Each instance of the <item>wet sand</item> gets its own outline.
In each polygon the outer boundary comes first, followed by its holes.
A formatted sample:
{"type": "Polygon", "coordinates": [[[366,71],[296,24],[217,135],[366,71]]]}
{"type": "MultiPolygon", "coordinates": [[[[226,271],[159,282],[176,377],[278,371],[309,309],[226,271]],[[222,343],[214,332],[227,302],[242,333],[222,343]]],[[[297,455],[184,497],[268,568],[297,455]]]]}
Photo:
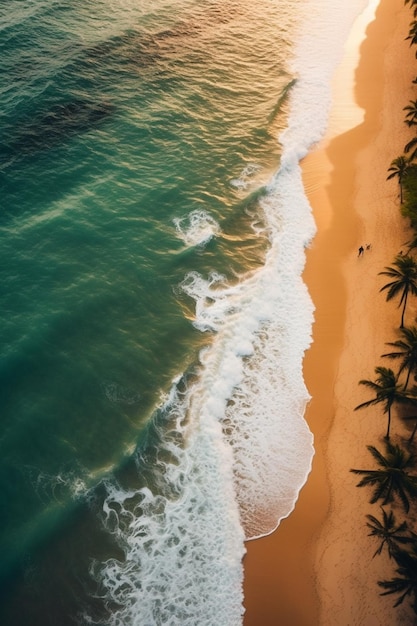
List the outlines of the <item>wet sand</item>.
{"type": "Polygon", "coordinates": [[[400,314],[394,303],[387,303],[379,290],[386,281],[377,273],[390,263],[410,236],[407,222],[400,216],[397,180],[386,181],[388,167],[393,159],[401,155],[413,132],[405,125],[403,107],[416,96],[413,80],[417,73],[414,49],[405,41],[413,14],[402,0],[383,0],[374,3],[355,25],[333,82],[333,104],[326,138],[303,162],[304,185],[315,215],[318,232],[308,251],[304,276],[316,308],[312,346],[305,355],[304,376],[312,398],[305,415],[314,436],[316,452],[311,473],[294,510],[272,535],[247,543],[245,562],[245,626],[393,626],[412,623],[406,601],[403,608],[393,608],[394,597],[380,597],[376,581],[391,577],[391,567],[385,558],[371,559],[375,549],[374,539],[367,536],[365,514],[379,514],[368,502],[369,492],[356,487],[357,479],[348,469],[368,467],[370,460],[366,445],[379,445],[384,435],[385,419],[366,410],[355,412],[353,407],[369,398],[369,391],[358,385],[360,378],[373,379],[376,365],[391,365],[379,357],[384,351],[386,342],[395,340],[400,314]],[[358,249],[362,244],[366,251],[359,258],[358,249]]]}

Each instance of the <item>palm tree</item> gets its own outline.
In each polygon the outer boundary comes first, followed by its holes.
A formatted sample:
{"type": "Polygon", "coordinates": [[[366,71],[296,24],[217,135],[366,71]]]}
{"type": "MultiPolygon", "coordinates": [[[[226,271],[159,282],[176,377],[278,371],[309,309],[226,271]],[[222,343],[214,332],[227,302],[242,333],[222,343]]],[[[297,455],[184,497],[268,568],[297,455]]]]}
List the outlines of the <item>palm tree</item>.
{"type": "Polygon", "coordinates": [[[413,545],[410,551],[400,550],[395,553],[394,557],[397,563],[396,571],[397,575],[392,579],[388,581],[378,581],[378,585],[386,590],[380,595],[401,594],[394,604],[395,607],[401,604],[407,596],[413,596],[412,605],[415,614],[417,611],[417,547],[416,538],[414,538],[413,545]]]}
{"type": "Polygon", "coordinates": [[[405,145],[404,150],[407,154],[410,153],[408,159],[410,162],[413,161],[417,154],[417,137],[415,137],[412,139],[405,145]]]}
{"type": "Polygon", "coordinates": [[[387,171],[391,173],[387,177],[387,181],[395,177],[398,177],[398,179],[400,190],[400,203],[403,204],[403,181],[408,172],[410,163],[407,157],[403,156],[399,156],[392,161],[390,166],[387,171]]]}
{"type": "MultiPolygon", "coordinates": [[[[416,44],[417,42],[417,23],[415,20],[411,22],[408,35],[405,40],[410,39],[410,45],[416,44]]],[[[416,15],[416,9],[414,9],[414,15],[416,15]]]]}
{"type": "Polygon", "coordinates": [[[413,8],[413,14],[415,18],[417,15],[417,0],[405,0],[404,3],[406,6],[409,2],[410,3],[410,7],[413,8]]]}
{"type": "Polygon", "coordinates": [[[407,389],[411,373],[417,369],[417,329],[416,325],[411,327],[404,327],[399,330],[403,338],[393,342],[387,342],[387,345],[391,346],[397,349],[396,351],[388,353],[382,355],[382,357],[387,357],[393,359],[402,359],[398,372],[398,376],[405,370],[407,370],[407,375],[404,387],[404,391],[407,389]]]}
{"type": "Polygon", "coordinates": [[[374,369],[377,376],[375,381],[365,380],[360,380],[359,383],[371,388],[375,393],[375,397],[356,406],[354,410],[364,408],[381,403],[384,403],[384,413],[388,414],[387,432],[385,438],[388,440],[390,436],[391,414],[391,408],[394,403],[407,404],[417,404],[417,399],[405,392],[403,386],[398,384],[397,378],[393,371],[389,368],[379,366],[374,369]]]}
{"type": "Polygon", "coordinates": [[[373,446],[366,446],[381,469],[371,470],[352,469],[349,471],[363,476],[357,485],[358,487],[370,485],[374,487],[374,491],[370,501],[372,504],[376,502],[380,499],[383,499],[383,506],[398,498],[401,502],[405,511],[409,512],[409,498],[414,499],[417,495],[417,477],[409,474],[407,471],[415,466],[415,459],[414,455],[387,441],[386,444],[386,457],[373,446]]]}
{"type": "Polygon", "coordinates": [[[405,122],[408,126],[412,126],[417,125],[417,100],[414,101],[410,100],[410,104],[403,108],[404,111],[408,111],[405,117],[405,122]]]}
{"type": "Polygon", "coordinates": [[[365,524],[372,530],[367,536],[375,536],[382,541],[373,556],[380,555],[385,545],[386,545],[390,559],[398,550],[398,544],[408,544],[413,541],[412,537],[403,534],[408,530],[407,524],[405,521],[397,526],[395,517],[393,512],[391,509],[388,514],[385,509],[381,506],[382,516],[382,522],[375,517],[371,515],[366,516],[369,521],[365,524]]]}
{"type": "Polygon", "coordinates": [[[398,254],[395,258],[391,267],[386,267],[384,271],[378,273],[381,275],[389,276],[393,280],[382,287],[380,291],[388,290],[386,297],[387,301],[399,295],[400,299],[399,306],[403,305],[400,328],[404,327],[404,317],[409,294],[417,295],[417,263],[411,256],[398,254]]]}
{"type": "Polygon", "coordinates": [[[405,245],[409,248],[408,249],[406,253],[407,254],[413,250],[417,248],[417,233],[413,233],[413,235],[412,239],[404,244],[405,245]]]}

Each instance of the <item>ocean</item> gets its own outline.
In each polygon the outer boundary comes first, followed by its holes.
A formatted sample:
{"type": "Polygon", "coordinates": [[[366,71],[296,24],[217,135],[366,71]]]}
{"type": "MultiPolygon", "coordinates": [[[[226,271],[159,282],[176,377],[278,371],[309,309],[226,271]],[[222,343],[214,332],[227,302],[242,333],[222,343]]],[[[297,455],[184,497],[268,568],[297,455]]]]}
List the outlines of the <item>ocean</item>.
{"type": "Polygon", "coordinates": [[[4,626],[63,626],[91,624],[110,626],[236,626],[243,623],[242,566],[246,541],[270,533],[290,513],[309,472],[314,451],[313,437],[303,417],[309,395],[302,376],[302,358],[311,341],[314,306],[300,275],[316,228],[302,184],[299,162],[325,133],[331,99],[330,81],[354,19],[367,4],[366,0],[221,0],[11,0],[0,7],[0,95],[1,127],[0,164],[1,379],[0,498],[0,623],[4,626]]]}

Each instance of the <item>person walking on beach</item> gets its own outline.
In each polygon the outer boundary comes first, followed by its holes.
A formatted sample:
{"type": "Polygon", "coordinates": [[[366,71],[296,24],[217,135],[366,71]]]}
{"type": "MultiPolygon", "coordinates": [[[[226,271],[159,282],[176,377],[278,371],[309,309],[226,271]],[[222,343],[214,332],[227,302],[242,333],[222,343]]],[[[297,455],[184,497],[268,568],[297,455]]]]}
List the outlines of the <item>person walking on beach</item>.
{"type": "Polygon", "coordinates": [[[364,250],[363,246],[360,246],[358,252],[358,256],[361,256],[363,254],[364,250]]]}

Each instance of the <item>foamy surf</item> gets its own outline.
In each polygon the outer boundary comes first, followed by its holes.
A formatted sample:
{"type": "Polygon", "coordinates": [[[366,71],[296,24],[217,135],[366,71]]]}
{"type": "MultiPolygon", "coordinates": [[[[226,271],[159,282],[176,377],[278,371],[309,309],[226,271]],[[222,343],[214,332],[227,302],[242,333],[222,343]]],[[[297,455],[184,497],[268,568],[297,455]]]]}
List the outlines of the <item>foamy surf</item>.
{"type": "Polygon", "coordinates": [[[255,163],[250,163],[245,166],[238,178],[235,178],[230,181],[230,185],[241,191],[245,191],[252,185],[257,173],[258,173],[262,170],[261,166],[255,163]]]}
{"type": "MultiPolygon", "coordinates": [[[[275,236],[264,268],[233,285],[226,284],[223,276],[214,273],[206,279],[194,271],[185,278],[181,288],[196,301],[194,325],[203,332],[213,333],[212,343],[201,352],[197,379],[181,396],[176,385],[157,425],[160,438],[158,456],[171,459],[152,468],[153,483],[134,492],[125,491],[115,483],[109,486],[104,509],[105,523],[123,549],[124,561],[109,560],[100,572],[110,601],[124,607],[112,613],[110,624],[240,624],[242,615],[241,600],[243,540],[273,531],[278,520],[288,514],[308,473],[313,452],[311,435],[302,417],[308,396],[301,377],[302,354],[309,344],[312,306],[300,277],[303,264],[302,250],[314,232],[311,218],[300,228],[306,200],[299,202],[300,219],[293,208],[287,216],[282,210],[280,233],[275,236]]],[[[292,179],[288,183],[288,193],[299,195],[292,179]]],[[[272,193],[268,202],[278,202],[272,193]]]]}
{"type": "MultiPolygon", "coordinates": [[[[347,5],[317,0],[311,13],[306,5],[306,29],[292,60],[292,70],[297,79],[291,91],[288,128],[280,137],[282,150],[281,167],[268,186],[268,193],[260,199],[260,208],[270,244],[263,267],[232,284],[215,271],[207,276],[189,271],[180,287],[195,303],[194,327],[211,335],[211,342],[200,354],[200,363],[193,380],[181,394],[177,382],[155,425],[159,434],[159,461],[152,469],[153,479],[139,490],[127,491],[115,481],[107,483],[107,497],[103,508],[104,522],[123,550],[124,560],[111,559],[95,566],[95,574],[104,584],[109,605],[119,607],[112,611],[107,623],[113,626],[166,624],[178,625],[236,626],[242,622],[242,592],[244,541],[268,534],[292,511],[300,490],[308,477],[314,452],[313,437],[303,417],[309,395],[302,377],[302,358],[310,344],[314,307],[301,277],[305,259],[305,248],[314,237],[315,226],[302,184],[299,161],[324,134],[330,102],[330,79],[353,19],[366,4],[363,0],[347,5]]],[[[178,235],[188,246],[201,245],[221,231],[207,212],[195,212],[175,222],[178,235]]],[[[243,191],[256,171],[250,169],[231,181],[231,185],[243,191]]],[[[143,460],[137,462],[139,475],[143,470],[143,460]]]]}
{"type": "MultiPolygon", "coordinates": [[[[180,393],[174,384],[168,401],[161,411],[156,425],[159,435],[156,442],[158,460],[153,466],[151,483],[136,490],[125,490],[115,481],[105,483],[107,495],[103,509],[104,526],[112,533],[124,554],[123,562],[112,558],[104,564],[95,564],[94,572],[104,585],[108,602],[121,608],[112,611],[105,623],[113,626],[166,624],[181,626],[220,624],[233,626],[242,623],[242,559],[244,552],[243,536],[232,481],[232,455],[224,440],[219,422],[204,400],[204,392],[194,386],[180,393]],[[189,417],[195,413],[199,415],[198,421],[189,417]]],[[[139,475],[144,474],[143,462],[138,454],[137,465],[139,475]]]]}
{"type": "Polygon", "coordinates": [[[213,217],[205,210],[196,210],[181,218],[175,218],[173,220],[178,236],[183,240],[187,247],[198,246],[203,246],[215,236],[220,233],[220,229],[219,225],[213,217]]]}

